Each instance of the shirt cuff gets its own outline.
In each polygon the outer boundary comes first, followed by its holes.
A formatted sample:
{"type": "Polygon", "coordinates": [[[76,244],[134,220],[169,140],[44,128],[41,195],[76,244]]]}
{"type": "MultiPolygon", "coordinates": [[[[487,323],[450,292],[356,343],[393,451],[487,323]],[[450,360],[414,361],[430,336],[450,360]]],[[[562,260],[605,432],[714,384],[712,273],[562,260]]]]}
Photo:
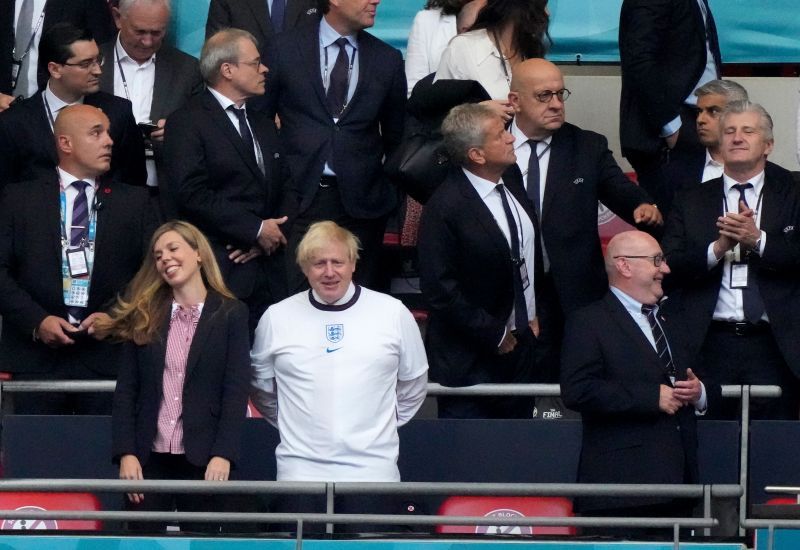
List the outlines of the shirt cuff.
{"type": "Polygon", "coordinates": [[[498,349],[500,347],[508,332],[508,327],[504,328],[504,331],[501,338],[497,345],[498,349]]]}
{"type": "Polygon", "coordinates": [[[659,137],[665,138],[672,135],[680,129],[682,124],[680,116],[678,116],[667,124],[663,126],[659,137]]]}
{"type": "Polygon", "coordinates": [[[705,386],[701,381],[701,395],[698,401],[695,405],[695,414],[698,416],[702,416],[706,414],[708,406],[707,401],[707,396],[705,386]]]}
{"type": "Polygon", "coordinates": [[[260,235],[263,228],[264,220],[262,220],[259,226],[258,232],[257,233],[255,237],[255,242],[258,242],[258,238],[260,235]]]}
{"type": "Polygon", "coordinates": [[[760,233],[760,237],[758,249],[755,251],[759,256],[763,256],[766,241],[767,237],[765,230],[761,230],[760,233]]]}
{"type": "Polygon", "coordinates": [[[711,242],[708,247],[707,252],[707,268],[710,270],[717,266],[719,262],[724,258],[724,254],[720,259],[717,259],[715,255],[713,250],[714,246],[714,242],[711,242]]]}

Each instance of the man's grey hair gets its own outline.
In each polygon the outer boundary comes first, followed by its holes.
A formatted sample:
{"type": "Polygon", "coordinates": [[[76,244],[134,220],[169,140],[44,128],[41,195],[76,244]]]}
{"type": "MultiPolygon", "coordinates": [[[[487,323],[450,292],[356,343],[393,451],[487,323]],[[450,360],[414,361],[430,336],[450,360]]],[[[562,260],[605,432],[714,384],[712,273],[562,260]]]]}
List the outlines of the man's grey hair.
{"type": "Polygon", "coordinates": [[[221,66],[225,63],[234,63],[239,61],[240,47],[241,40],[249,40],[258,48],[258,42],[252,34],[244,30],[233,28],[227,28],[217,32],[206,40],[202,48],[199,64],[201,74],[205,82],[211,86],[219,80],[221,66]]]}
{"type": "Polygon", "coordinates": [[[129,11],[134,5],[141,4],[145,4],[151,6],[163,5],[171,14],[172,12],[171,0],[118,0],[117,7],[122,16],[126,16],[129,11]]]}
{"type": "Polygon", "coordinates": [[[441,130],[444,145],[451,160],[455,164],[462,166],[466,165],[468,160],[468,151],[472,148],[482,146],[485,138],[485,122],[498,116],[493,110],[486,106],[475,103],[473,104],[462,104],[451,109],[441,125],[441,130]]]}
{"type": "Polygon", "coordinates": [[[773,132],[773,121],[770,115],[762,105],[745,100],[731,102],[727,104],[720,117],[720,128],[724,131],[726,120],[730,114],[753,113],[759,114],[759,126],[763,134],[765,141],[774,141],[773,132]]]}
{"type": "Polygon", "coordinates": [[[732,80],[711,80],[697,89],[693,94],[697,97],[702,97],[708,95],[720,95],[726,97],[726,102],[739,101],[746,101],[750,99],[747,91],[743,86],[732,80]]]}

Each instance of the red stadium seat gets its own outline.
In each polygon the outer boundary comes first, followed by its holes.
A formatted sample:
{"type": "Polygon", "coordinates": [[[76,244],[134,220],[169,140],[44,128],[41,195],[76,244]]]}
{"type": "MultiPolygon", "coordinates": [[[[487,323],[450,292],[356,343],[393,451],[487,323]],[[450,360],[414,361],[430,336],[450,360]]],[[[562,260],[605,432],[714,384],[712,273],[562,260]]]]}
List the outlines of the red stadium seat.
{"type": "MultiPolygon", "coordinates": [[[[46,493],[24,492],[0,492],[0,509],[4,510],[59,511],[97,511],[101,509],[100,503],[95,495],[88,493],[46,493]]],[[[98,531],[102,529],[101,521],[81,520],[60,520],[6,519],[0,517],[0,530],[85,530],[98,531]]]]}
{"type": "Polygon", "coordinates": [[[436,529],[437,533],[486,534],[501,534],[566,535],[576,535],[576,527],[518,526],[502,526],[502,518],[535,517],[573,517],[572,501],[561,497],[505,497],[483,496],[453,496],[446,499],[439,509],[438,514],[448,516],[481,516],[498,518],[498,526],[439,525],[436,529]]]}
{"type": "Polygon", "coordinates": [[[796,505],[799,503],[797,497],[775,497],[769,500],[764,504],[771,505],[796,505]]]}

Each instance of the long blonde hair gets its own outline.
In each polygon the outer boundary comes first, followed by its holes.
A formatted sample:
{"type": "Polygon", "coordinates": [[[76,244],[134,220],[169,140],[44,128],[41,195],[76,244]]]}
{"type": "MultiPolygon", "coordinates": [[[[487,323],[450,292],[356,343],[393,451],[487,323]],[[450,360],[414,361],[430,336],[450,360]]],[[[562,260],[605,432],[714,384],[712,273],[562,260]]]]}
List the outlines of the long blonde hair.
{"type": "Polygon", "coordinates": [[[198,228],[187,222],[174,220],[163,224],[153,234],[143,264],[110,311],[110,321],[96,320],[95,329],[99,334],[118,340],[130,340],[141,346],[155,341],[168,314],[168,306],[173,297],[172,290],[157,270],[154,252],[155,244],[161,236],[170,231],[175,231],[189,244],[191,248],[199,253],[201,274],[206,285],[225,297],[235,298],[225,284],[208,240],[198,228]]]}

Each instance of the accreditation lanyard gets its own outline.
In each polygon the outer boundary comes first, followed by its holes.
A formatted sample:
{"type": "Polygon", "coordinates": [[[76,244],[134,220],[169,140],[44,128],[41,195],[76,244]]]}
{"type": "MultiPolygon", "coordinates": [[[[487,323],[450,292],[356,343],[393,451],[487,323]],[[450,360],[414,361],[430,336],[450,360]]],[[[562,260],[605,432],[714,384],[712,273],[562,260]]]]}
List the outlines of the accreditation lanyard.
{"type": "MultiPolygon", "coordinates": [[[[761,205],[763,197],[764,186],[762,185],[757,198],[754,214],[756,227],[760,229],[761,209],[761,205]]],[[[725,187],[724,181],[723,184],[723,198],[724,204],[723,217],[730,211],[727,195],[728,191],[725,187]]],[[[741,261],[741,245],[738,243],[732,251],[734,256],[733,260],[737,262],[741,261]]],[[[737,213],[738,211],[738,200],[737,202],[737,213]]]]}
{"type": "MultiPolygon", "coordinates": [[[[35,26],[32,31],[31,35],[24,51],[18,58],[16,48],[16,46],[12,52],[12,75],[11,90],[15,89],[19,78],[26,78],[28,75],[21,75],[20,72],[25,58],[30,54],[35,38],[41,27],[45,16],[45,10],[47,3],[46,0],[35,26]]],[[[19,34],[19,28],[15,31],[19,34]]]]}
{"type": "MultiPolygon", "coordinates": [[[[343,104],[342,113],[343,113],[349,103],[350,97],[350,87],[352,74],[358,49],[348,42],[353,49],[353,54],[349,61],[347,77],[347,91],[344,106],[343,104]]],[[[324,61],[323,84],[326,94],[329,86],[329,66],[328,49],[333,43],[328,46],[323,47],[324,55],[324,61]]],[[[346,45],[343,53],[347,54],[346,45]]]]}
{"type": "Polygon", "coordinates": [[[62,187],[60,194],[60,230],[61,234],[62,286],[65,306],[87,307],[91,275],[93,267],[94,251],[96,236],[97,210],[96,205],[96,195],[89,213],[89,225],[87,237],[76,247],[71,247],[68,229],[66,215],[66,193],[62,187]]]}

